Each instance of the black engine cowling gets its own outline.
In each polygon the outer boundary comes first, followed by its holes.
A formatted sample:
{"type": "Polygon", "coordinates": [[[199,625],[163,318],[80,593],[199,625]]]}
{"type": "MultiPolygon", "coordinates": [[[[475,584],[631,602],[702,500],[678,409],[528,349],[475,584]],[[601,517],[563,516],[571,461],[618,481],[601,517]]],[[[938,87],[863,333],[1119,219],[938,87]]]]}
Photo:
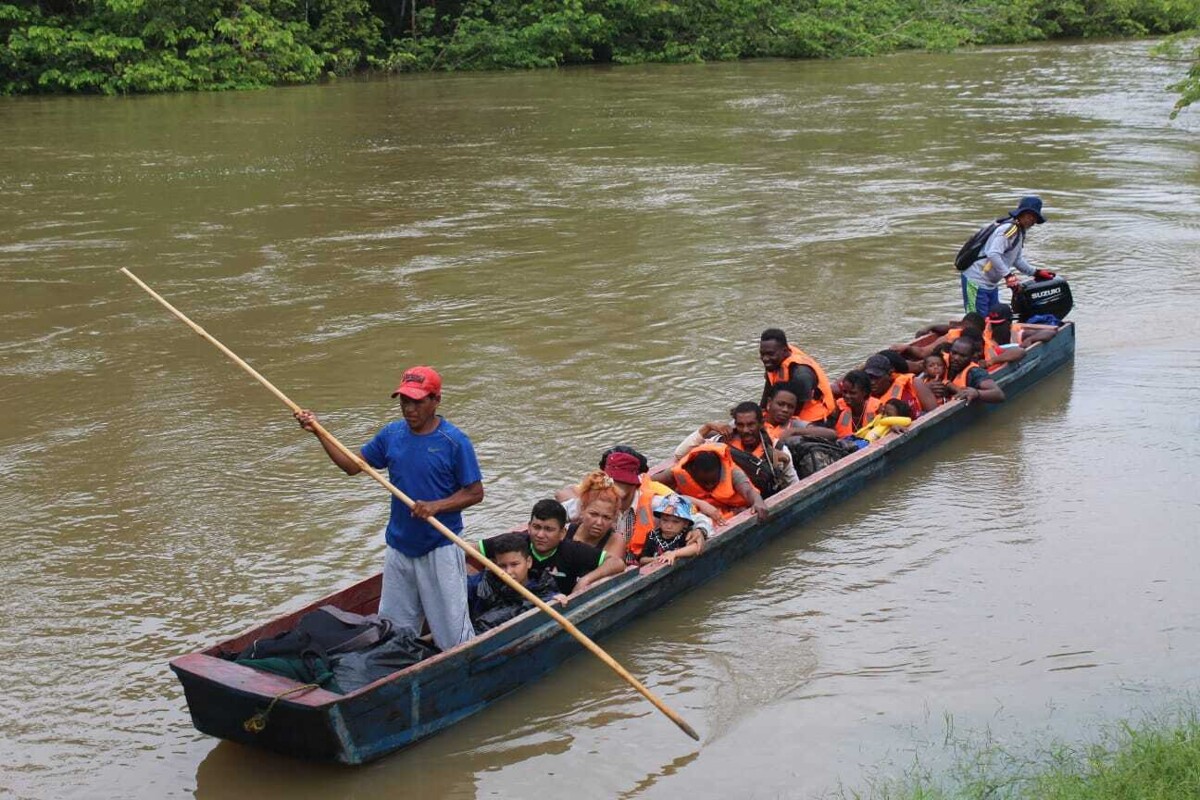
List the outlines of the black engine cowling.
{"type": "Polygon", "coordinates": [[[1036,315],[1050,314],[1061,320],[1065,318],[1074,305],[1069,284],[1064,278],[1056,276],[1052,279],[1025,283],[1013,295],[1012,309],[1018,319],[1023,322],[1036,315]]]}

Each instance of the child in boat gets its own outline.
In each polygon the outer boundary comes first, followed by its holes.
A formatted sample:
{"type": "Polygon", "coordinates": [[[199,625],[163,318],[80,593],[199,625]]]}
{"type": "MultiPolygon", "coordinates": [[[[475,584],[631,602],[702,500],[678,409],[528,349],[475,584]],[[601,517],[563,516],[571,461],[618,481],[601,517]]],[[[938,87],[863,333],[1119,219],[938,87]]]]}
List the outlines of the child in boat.
{"type": "MultiPolygon", "coordinates": [[[[477,634],[500,625],[532,607],[531,603],[489,571],[471,577],[468,598],[470,615],[477,634]]],[[[554,598],[559,589],[554,578],[547,570],[531,577],[533,562],[528,537],[517,533],[508,533],[488,539],[489,557],[511,577],[540,598],[548,601],[554,598]]]]}
{"type": "Polygon", "coordinates": [[[855,434],[856,438],[869,442],[874,442],[892,433],[902,433],[912,422],[912,408],[906,401],[895,399],[890,399],[881,406],[879,414],[855,434]]]}
{"type": "MultiPolygon", "coordinates": [[[[930,387],[936,385],[945,383],[945,363],[940,353],[927,355],[924,359],[924,368],[920,377],[930,387]]],[[[937,396],[937,404],[942,405],[945,399],[937,396]]]]}
{"type": "Polygon", "coordinates": [[[940,355],[929,355],[923,360],[924,367],[921,377],[928,384],[944,382],[945,376],[945,364],[940,355]]]}
{"type": "Polygon", "coordinates": [[[669,495],[655,497],[653,504],[653,511],[657,524],[653,531],[649,534],[639,562],[644,565],[654,562],[671,565],[680,557],[695,556],[702,552],[705,539],[703,535],[691,544],[688,543],[688,534],[695,524],[696,516],[692,502],[689,498],[674,493],[669,495]]]}

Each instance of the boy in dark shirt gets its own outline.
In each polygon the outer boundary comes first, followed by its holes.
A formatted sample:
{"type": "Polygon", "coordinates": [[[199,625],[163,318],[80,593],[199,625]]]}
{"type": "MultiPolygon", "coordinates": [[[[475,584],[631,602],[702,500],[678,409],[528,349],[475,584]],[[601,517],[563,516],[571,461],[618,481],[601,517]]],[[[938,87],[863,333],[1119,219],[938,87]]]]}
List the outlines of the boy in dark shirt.
{"type": "MultiPolygon", "coordinates": [[[[530,602],[489,571],[470,578],[469,605],[471,618],[476,632],[480,633],[500,625],[532,607],[530,602]]],[[[552,576],[544,572],[536,576],[531,574],[533,560],[527,539],[523,534],[511,533],[490,538],[489,557],[511,577],[543,600],[551,600],[557,592],[557,585],[552,576]]]]}
{"type": "MultiPolygon", "coordinates": [[[[565,606],[569,596],[586,590],[594,581],[606,576],[608,570],[600,569],[606,563],[607,552],[578,541],[565,539],[568,518],[565,506],[554,500],[546,499],[535,503],[528,526],[528,545],[532,561],[530,574],[536,578],[548,573],[556,582],[560,595],[555,598],[565,606]]],[[[479,551],[490,558],[497,536],[479,542],[479,551]]]]}

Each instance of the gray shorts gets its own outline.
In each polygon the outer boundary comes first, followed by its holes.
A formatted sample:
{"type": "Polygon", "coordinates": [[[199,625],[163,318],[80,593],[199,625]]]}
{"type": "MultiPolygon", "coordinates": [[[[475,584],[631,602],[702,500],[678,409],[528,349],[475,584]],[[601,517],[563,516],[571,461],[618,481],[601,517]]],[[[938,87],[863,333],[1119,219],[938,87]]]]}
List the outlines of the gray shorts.
{"type": "Polygon", "coordinates": [[[436,645],[444,651],[473,637],[474,631],[468,612],[467,579],[464,554],[457,546],[449,545],[436,548],[423,556],[412,558],[389,546],[386,551],[379,615],[390,620],[397,629],[420,633],[423,619],[428,622],[436,645]]]}

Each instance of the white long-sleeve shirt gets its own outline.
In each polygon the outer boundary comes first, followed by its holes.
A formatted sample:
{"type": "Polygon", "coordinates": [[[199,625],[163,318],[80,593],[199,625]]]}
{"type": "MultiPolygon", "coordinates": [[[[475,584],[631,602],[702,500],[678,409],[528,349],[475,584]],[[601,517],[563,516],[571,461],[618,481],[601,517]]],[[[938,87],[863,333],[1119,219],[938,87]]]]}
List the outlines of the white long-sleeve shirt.
{"type": "Polygon", "coordinates": [[[1015,270],[1027,275],[1034,275],[1035,267],[1024,259],[1022,252],[1025,233],[1016,222],[1007,222],[999,225],[989,238],[982,251],[980,257],[963,273],[969,281],[979,286],[990,289],[999,288],[1008,274],[1015,270]]]}

